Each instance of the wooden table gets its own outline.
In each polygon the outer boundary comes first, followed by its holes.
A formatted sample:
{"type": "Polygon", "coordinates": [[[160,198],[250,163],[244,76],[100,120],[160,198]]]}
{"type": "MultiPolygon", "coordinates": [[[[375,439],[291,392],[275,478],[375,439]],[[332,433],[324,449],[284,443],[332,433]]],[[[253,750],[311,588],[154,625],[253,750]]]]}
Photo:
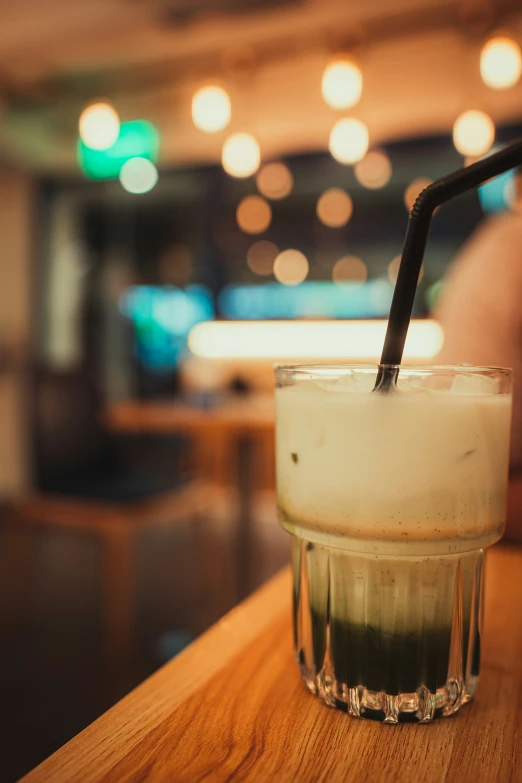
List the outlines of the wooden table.
{"type": "Polygon", "coordinates": [[[261,464],[256,464],[256,473],[263,473],[262,482],[273,488],[273,440],[275,412],[273,395],[254,394],[243,397],[232,397],[214,405],[206,407],[180,402],[173,402],[130,400],[113,403],[105,411],[105,424],[112,431],[126,433],[171,434],[184,434],[193,441],[195,459],[199,478],[226,485],[236,483],[238,443],[245,439],[255,439],[269,447],[264,449],[265,457],[261,464]]]}
{"type": "Polygon", "coordinates": [[[181,783],[240,781],[287,783],[359,781],[415,783],[508,783],[522,780],[522,549],[496,547],[490,552],[487,569],[486,628],[481,681],[475,702],[462,708],[457,716],[428,725],[402,724],[396,727],[353,718],[327,707],[306,691],[300,680],[292,655],[290,621],[290,575],[287,569],[204,634],[200,639],[27,776],[23,781],[35,783],[171,781],[181,783]]]}
{"type": "Polygon", "coordinates": [[[273,395],[250,395],[243,398],[232,398],[221,403],[206,407],[180,402],[170,402],[131,400],[115,402],[106,409],[106,422],[110,428],[128,431],[139,431],[143,430],[161,432],[169,431],[191,433],[198,430],[220,429],[225,428],[238,432],[264,431],[268,428],[273,428],[275,415],[273,395]]]}
{"type": "Polygon", "coordinates": [[[186,434],[192,441],[194,460],[193,470],[197,478],[220,487],[234,488],[237,501],[237,599],[242,600],[251,590],[248,564],[245,554],[251,546],[253,492],[257,489],[274,489],[274,433],[275,411],[273,395],[252,394],[244,397],[231,397],[209,407],[198,406],[180,402],[168,402],[131,400],[114,403],[105,410],[105,425],[112,431],[122,433],[171,434],[186,434]]]}

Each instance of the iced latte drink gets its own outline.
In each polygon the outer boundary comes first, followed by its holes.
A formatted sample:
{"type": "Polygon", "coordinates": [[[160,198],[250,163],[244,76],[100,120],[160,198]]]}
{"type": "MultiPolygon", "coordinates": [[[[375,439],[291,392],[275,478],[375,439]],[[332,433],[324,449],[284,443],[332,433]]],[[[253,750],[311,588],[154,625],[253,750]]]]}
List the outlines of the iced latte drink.
{"type": "Polygon", "coordinates": [[[484,574],[484,550],[502,536],[505,517],[511,402],[511,379],[509,370],[489,368],[401,368],[397,390],[387,394],[373,392],[377,367],[278,367],[277,372],[276,472],[280,523],[292,536],[293,548],[295,653],[306,686],[328,704],[354,715],[395,723],[401,721],[427,722],[438,716],[452,714],[474,695],[479,674],[484,574]]]}

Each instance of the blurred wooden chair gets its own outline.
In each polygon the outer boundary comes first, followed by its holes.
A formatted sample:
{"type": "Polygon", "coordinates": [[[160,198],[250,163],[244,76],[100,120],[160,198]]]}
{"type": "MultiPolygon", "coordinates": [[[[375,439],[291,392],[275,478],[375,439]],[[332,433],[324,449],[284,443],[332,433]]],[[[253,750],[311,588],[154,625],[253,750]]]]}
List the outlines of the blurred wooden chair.
{"type": "Polygon", "coordinates": [[[99,407],[93,390],[82,376],[39,372],[35,379],[33,420],[36,481],[39,490],[27,496],[16,499],[9,505],[5,527],[3,577],[5,610],[12,616],[21,613],[28,586],[35,532],[56,529],[96,536],[102,548],[103,618],[106,644],[110,657],[118,659],[128,651],[132,634],[133,579],[132,552],[136,534],[149,526],[174,524],[191,517],[199,524],[203,515],[211,511],[213,503],[213,488],[205,482],[181,481],[172,464],[172,476],[162,474],[143,465],[132,465],[131,455],[126,451],[132,439],[123,437],[116,446],[99,425],[99,407]]]}

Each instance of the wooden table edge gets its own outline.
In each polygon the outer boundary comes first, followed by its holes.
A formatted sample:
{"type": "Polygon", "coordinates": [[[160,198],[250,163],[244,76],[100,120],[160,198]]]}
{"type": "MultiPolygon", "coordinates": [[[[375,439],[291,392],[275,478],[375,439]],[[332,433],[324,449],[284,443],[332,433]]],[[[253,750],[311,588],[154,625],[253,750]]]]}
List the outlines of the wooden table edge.
{"type": "Polygon", "coordinates": [[[288,565],[257,591],[232,610],[174,659],[161,668],[85,729],[21,779],[20,783],[35,783],[39,781],[70,781],[69,764],[78,770],[78,756],[82,755],[82,766],[86,768],[95,763],[99,780],[143,738],[254,640],[284,614],[289,612],[291,592],[291,574],[288,565]],[[287,599],[281,601],[281,595],[286,595],[287,599]]]}

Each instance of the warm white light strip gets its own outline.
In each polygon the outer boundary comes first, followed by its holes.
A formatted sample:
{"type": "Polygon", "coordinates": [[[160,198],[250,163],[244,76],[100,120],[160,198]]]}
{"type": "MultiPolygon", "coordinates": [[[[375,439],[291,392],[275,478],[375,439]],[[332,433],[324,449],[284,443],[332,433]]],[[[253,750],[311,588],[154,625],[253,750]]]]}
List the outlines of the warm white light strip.
{"type": "MultiPolygon", "coordinates": [[[[198,323],[191,331],[188,340],[189,347],[193,354],[200,357],[215,359],[269,359],[273,360],[290,359],[294,360],[309,359],[378,359],[381,353],[387,324],[386,320],[372,321],[214,321],[198,323]]],[[[441,349],[444,339],[442,327],[434,320],[413,320],[410,325],[403,359],[416,361],[432,359],[441,349]]]]}

